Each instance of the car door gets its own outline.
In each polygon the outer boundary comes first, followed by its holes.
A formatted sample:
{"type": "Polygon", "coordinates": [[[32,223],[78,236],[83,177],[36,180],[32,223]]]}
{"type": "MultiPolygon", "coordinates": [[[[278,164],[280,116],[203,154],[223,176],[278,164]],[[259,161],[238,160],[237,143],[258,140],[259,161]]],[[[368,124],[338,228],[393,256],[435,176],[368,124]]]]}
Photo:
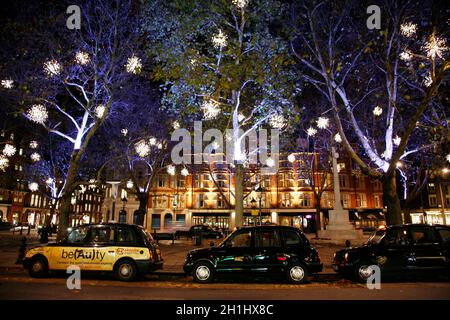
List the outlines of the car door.
{"type": "Polygon", "coordinates": [[[83,251],[78,254],[79,260],[81,264],[80,266],[82,270],[108,271],[112,271],[112,267],[115,259],[115,227],[106,225],[92,226],[88,234],[83,251]]]}
{"type": "Polygon", "coordinates": [[[224,244],[217,249],[216,254],[217,263],[216,270],[218,272],[230,272],[245,273],[250,272],[252,265],[253,243],[252,234],[251,230],[241,230],[235,232],[226,240],[224,244]]]}
{"type": "Polygon", "coordinates": [[[49,266],[50,270],[66,270],[68,266],[75,265],[79,265],[80,261],[78,258],[80,254],[83,250],[86,245],[86,241],[89,234],[90,230],[89,226],[79,226],[72,229],[69,233],[67,238],[53,247],[51,247],[51,257],[49,260],[49,266]]]}
{"type": "Polygon", "coordinates": [[[439,237],[434,228],[430,226],[415,226],[410,226],[410,230],[413,242],[413,252],[415,259],[415,268],[418,272],[430,270],[444,269],[446,265],[446,257],[444,253],[444,249],[441,245],[439,237]]]}
{"type": "Polygon", "coordinates": [[[410,235],[406,227],[394,227],[387,230],[386,234],[375,250],[375,257],[381,269],[382,273],[390,273],[409,272],[414,265],[410,235]]]}
{"type": "Polygon", "coordinates": [[[255,238],[254,254],[252,260],[252,271],[258,273],[268,273],[280,272],[287,260],[283,252],[280,229],[268,228],[266,229],[258,229],[254,230],[254,240],[255,238]]]}

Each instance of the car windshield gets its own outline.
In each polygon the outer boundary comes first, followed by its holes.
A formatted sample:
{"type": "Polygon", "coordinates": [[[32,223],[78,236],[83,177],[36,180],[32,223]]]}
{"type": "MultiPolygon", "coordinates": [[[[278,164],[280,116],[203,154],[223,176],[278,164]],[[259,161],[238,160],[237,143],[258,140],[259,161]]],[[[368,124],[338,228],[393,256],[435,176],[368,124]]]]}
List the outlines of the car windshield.
{"type": "Polygon", "coordinates": [[[386,230],[377,230],[368,240],[367,244],[379,244],[382,239],[384,236],[386,232],[386,230]]]}

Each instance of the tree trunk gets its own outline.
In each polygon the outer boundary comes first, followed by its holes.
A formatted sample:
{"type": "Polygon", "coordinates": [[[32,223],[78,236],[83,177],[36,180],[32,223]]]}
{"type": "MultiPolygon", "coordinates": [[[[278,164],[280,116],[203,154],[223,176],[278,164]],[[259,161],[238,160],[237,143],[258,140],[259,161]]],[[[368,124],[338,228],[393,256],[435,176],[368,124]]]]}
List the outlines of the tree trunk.
{"type": "Polygon", "coordinates": [[[235,226],[240,228],[243,224],[243,215],[244,211],[243,202],[244,198],[243,197],[244,172],[243,164],[239,163],[237,163],[235,167],[236,168],[235,185],[235,226]]]}
{"type": "Polygon", "coordinates": [[[383,190],[383,204],[387,206],[386,224],[389,225],[402,224],[401,207],[400,200],[397,192],[396,177],[395,170],[393,174],[383,176],[382,180],[383,190]]]}
{"type": "Polygon", "coordinates": [[[137,220],[137,224],[143,226],[144,226],[145,219],[147,211],[148,203],[148,193],[144,192],[145,193],[140,193],[138,194],[139,204],[139,208],[137,211],[138,216],[137,220]]]}
{"type": "Polygon", "coordinates": [[[319,195],[315,195],[315,207],[316,211],[315,218],[315,223],[316,225],[315,230],[316,238],[318,238],[319,229],[320,231],[321,229],[321,225],[320,216],[321,208],[320,201],[321,203],[321,198],[319,195]]]}
{"type": "Polygon", "coordinates": [[[411,214],[410,216],[411,210],[408,203],[405,205],[404,212],[404,217],[405,223],[412,223],[411,214]]]}

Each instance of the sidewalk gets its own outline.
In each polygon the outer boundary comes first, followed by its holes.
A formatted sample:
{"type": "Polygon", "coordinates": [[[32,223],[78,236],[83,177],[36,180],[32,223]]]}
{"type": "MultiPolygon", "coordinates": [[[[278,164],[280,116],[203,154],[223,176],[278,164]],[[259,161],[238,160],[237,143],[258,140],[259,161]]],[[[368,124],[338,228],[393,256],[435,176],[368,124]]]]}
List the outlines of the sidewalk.
{"type": "MultiPolygon", "coordinates": [[[[172,240],[160,240],[159,243],[164,261],[163,269],[159,273],[178,275],[183,273],[183,266],[187,252],[192,249],[209,247],[211,240],[204,240],[201,246],[195,246],[194,241],[190,239],[181,239],[172,244],[172,240]]],[[[0,273],[17,272],[23,271],[23,267],[19,264],[15,264],[19,253],[20,240],[23,236],[27,237],[27,249],[41,245],[35,235],[25,236],[0,233],[0,273]]],[[[342,246],[319,244],[313,244],[319,252],[321,260],[324,265],[323,273],[334,273],[331,267],[334,252],[345,247],[342,246]]],[[[217,245],[221,240],[215,240],[217,245]]],[[[54,241],[54,236],[49,240],[54,241]]]]}

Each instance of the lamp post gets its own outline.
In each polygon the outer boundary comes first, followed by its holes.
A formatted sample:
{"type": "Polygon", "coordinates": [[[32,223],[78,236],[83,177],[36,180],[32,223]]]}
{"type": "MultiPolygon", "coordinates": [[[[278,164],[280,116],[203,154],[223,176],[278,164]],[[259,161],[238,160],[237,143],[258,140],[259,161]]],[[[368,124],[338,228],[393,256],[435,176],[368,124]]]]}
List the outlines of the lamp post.
{"type": "MultiPolygon", "coordinates": [[[[255,220],[254,216],[253,215],[254,215],[254,211],[256,211],[256,206],[257,202],[253,197],[251,201],[250,201],[252,209],[252,215],[253,220],[255,220]]],[[[256,220],[255,222],[255,227],[256,225],[256,220]]]]}
{"type": "Polygon", "coordinates": [[[126,222],[126,214],[125,207],[127,202],[127,198],[124,196],[121,200],[123,204],[122,210],[121,211],[119,215],[119,222],[122,223],[122,221],[120,221],[121,217],[121,214],[125,214],[125,224],[126,222]]]}
{"type": "Polygon", "coordinates": [[[262,225],[262,219],[261,215],[262,205],[262,197],[264,190],[265,192],[264,188],[261,187],[261,185],[259,185],[255,192],[257,192],[259,200],[259,224],[262,225]]]}

